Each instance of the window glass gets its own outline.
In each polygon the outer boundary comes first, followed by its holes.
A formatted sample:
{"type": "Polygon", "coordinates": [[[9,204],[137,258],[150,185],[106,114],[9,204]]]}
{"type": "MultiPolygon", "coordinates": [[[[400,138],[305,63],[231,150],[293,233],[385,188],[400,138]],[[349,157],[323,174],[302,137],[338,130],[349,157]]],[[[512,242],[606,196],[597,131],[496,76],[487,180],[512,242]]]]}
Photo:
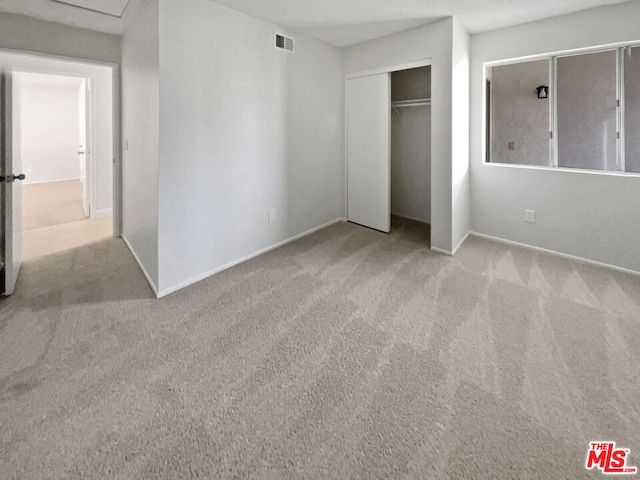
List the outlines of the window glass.
{"type": "Polygon", "coordinates": [[[548,59],[539,60],[487,68],[487,97],[488,129],[491,133],[487,140],[491,147],[487,149],[488,161],[498,163],[519,164],[545,166],[551,165],[550,160],[549,119],[550,99],[538,99],[538,87],[545,86],[548,92],[550,69],[550,63],[548,59]]]}
{"type": "Polygon", "coordinates": [[[640,173],[640,47],[624,48],[624,59],[625,67],[624,74],[625,96],[625,161],[626,171],[640,173]]]}
{"type": "Polygon", "coordinates": [[[617,159],[617,73],[616,50],[557,58],[557,111],[558,167],[604,170],[620,170],[617,159]]]}

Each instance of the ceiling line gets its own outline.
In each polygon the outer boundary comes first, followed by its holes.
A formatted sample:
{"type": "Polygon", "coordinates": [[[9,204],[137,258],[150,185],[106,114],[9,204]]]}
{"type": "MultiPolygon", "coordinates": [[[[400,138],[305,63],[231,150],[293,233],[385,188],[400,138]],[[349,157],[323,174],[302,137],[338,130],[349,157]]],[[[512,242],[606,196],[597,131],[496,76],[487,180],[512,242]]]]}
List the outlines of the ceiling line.
{"type": "Polygon", "coordinates": [[[70,3],[64,0],[50,0],[70,7],[71,7],[80,9],[116,18],[121,19],[123,18],[124,14],[129,6],[132,1],[128,0],[123,9],[120,15],[113,14],[95,9],[83,6],[70,3]]]}

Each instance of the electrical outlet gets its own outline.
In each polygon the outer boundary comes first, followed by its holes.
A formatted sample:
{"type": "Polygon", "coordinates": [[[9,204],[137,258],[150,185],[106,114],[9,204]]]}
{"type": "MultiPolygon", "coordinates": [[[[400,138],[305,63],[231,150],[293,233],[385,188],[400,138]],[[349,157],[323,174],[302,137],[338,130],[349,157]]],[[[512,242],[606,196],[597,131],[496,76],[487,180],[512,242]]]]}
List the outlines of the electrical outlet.
{"type": "Polygon", "coordinates": [[[125,150],[128,151],[129,149],[129,140],[127,139],[125,139],[125,150]]]}
{"type": "Polygon", "coordinates": [[[274,209],[270,209],[268,212],[268,221],[271,223],[276,221],[276,210],[274,209]]]}
{"type": "Polygon", "coordinates": [[[508,149],[511,151],[515,151],[515,142],[512,141],[508,143],[508,149]]]}
{"type": "Polygon", "coordinates": [[[532,210],[525,210],[525,222],[530,223],[536,223],[536,212],[532,210]]]}

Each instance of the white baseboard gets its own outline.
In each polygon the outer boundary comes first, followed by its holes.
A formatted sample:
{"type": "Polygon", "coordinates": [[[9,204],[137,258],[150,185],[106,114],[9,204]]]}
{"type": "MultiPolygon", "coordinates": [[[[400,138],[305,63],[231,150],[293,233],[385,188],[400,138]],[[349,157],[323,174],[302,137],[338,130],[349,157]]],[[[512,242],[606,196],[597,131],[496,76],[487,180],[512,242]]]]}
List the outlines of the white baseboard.
{"type": "Polygon", "coordinates": [[[431,246],[430,249],[431,250],[438,253],[448,256],[453,256],[453,252],[448,250],[442,249],[437,247],[431,246]]]}
{"type": "Polygon", "coordinates": [[[96,219],[108,217],[113,216],[113,211],[112,207],[107,209],[97,210],[91,212],[91,218],[96,219]]]}
{"type": "Polygon", "coordinates": [[[476,232],[471,232],[471,235],[481,238],[506,244],[538,251],[560,257],[574,260],[596,266],[610,269],[624,273],[640,276],[640,271],[637,271],[597,261],[560,252],[522,243],[476,232]]]}
{"type": "Polygon", "coordinates": [[[23,181],[23,185],[37,185],[42,184],[53,183],[71,181],[80,181],[79,177],[70,178],[66,178],[53,180],[47,180],[32,182],[28,181],[28,177],[27,176],[27,180],[23,181]]]}
{"type": "Polygon", "coordinates": [[[440,253],[449,256],[454,256],[460,248],[472,233],[470,231],[466,233],[466,234],[454,248],[453,251],[451,251],[432,246],[431,249],[432,250],[438,253],[440,253]]]}
{"type": "Polygon", "coordinates": [[[471,235],[471,231],[468,231],[466,234],[455,247],[452,253],[453,253],[454,256],[460,248],[465,242],[469,237],[471,235]]]}
{"type": "Polygon", "coordinates": [[[282,241],[233,261],[222,266],[206,272],[193,278],[161,291],[156,295],[161,298],[178,291],[184,288],[199,282],[211,276],[233,267],[261,255],[292,242],[335,224],[347,221],[343,218],[338,218],[327,223],[311,229],[282,241]]]}
{"type": "Polygon", "coordinates": [[[121,237],[139,266],[148,283],[152,289],[156,297],[159,298],[158,290],[147,271],[140,259],[133,248],[128,240],[125,235],[121,235],[121,237]]]}

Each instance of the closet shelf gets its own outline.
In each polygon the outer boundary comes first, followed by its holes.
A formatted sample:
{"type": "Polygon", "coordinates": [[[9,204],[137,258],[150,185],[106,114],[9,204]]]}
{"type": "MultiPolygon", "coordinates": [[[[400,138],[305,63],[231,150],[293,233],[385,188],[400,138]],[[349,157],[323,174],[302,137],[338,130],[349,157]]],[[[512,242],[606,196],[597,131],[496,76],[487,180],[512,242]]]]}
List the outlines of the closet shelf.
{"type": "Polygon", "coordinates": [[[414,107],[421,106],[431,105],[431,98],[425,98],[423,99],[418,99],[402,101],[396,101],[391,103],[392,108],[414,107]]]}

